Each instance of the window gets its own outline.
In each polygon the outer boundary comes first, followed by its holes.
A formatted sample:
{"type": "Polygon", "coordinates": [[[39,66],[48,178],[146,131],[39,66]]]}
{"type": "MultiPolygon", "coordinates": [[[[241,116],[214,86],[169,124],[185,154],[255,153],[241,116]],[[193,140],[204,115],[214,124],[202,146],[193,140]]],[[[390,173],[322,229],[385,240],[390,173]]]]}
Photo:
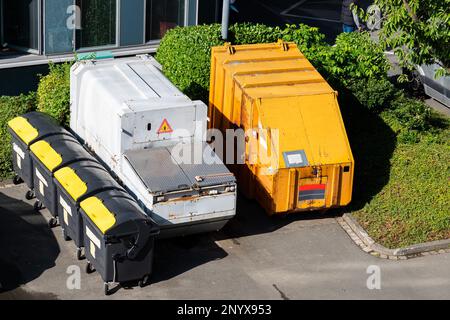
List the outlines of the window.
{"type": "Polygon", "coordinates": [[[116,20],[117,0],[76,0],[76,4],[80,8],[81,18],[81,30],[77,30],[76,37],[76,47],[79,48],[98,47],[112,45],[116,45],[116,20]]]}
{"type": "Polygon", "coordinates": [[[146,41],[161,39],[168,30],[175,27],[184,25],[185,9],[185,0],[146,0],[146,41]]]}
{"type": "Polygon", "coordinates": [[[74,25],[73,28],[68,28],[67,21],[73,13],[67,9],[74,5],[74,0],[45,0],[44,5],[45,14],[44,27],[44,54],[50,54],[72,52],[74,48],[73,47],[74,25]],[[61,17],[65,17],[62,20],[61,17]]]}
{"type": "Polygon", "coordinates": [[[27,49],[38,50],[39,42],[39,0],[24,0],[20,1],[14,0],[16,1],[3,1],[4,5],[4,12],[3,16],[4,20],[4,41],[8,43],[11,46],[19,47],[26,50],[27,49]]]}
{"type": "Polygon", "coordinates": [[[223,0],[198,0],[198,24],[209,24],[214,23],[221,22],[222,14],[223,0]]]}

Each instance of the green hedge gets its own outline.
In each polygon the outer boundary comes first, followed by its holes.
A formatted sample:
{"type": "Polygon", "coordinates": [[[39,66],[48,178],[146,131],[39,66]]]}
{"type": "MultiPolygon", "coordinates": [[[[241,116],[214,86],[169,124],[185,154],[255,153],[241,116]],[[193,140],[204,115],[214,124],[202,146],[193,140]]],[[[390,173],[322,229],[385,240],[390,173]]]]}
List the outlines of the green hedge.
{"type": "Polygon", "coordinates": [[[379,112],[383,110],[390,105],[392,99],[397,96],[399,92],[391,82],[383,77],[379,79],[374,78],[370,78],[366,80],[358,80],[360,79],[353,80],[348,82],[348,87],[351,91],[355,97],[361,104],[367,108],[372,111],[379,112]]]}
{"type": "MultiPolygon", "coordinates": [[[[185,27],[179,27],[169,30],[164,37],[157,52],[156,59],[162,64],[164,74],[181,90],[193,99],[203,99],[206,103],[208,99],[211,53],[211,47],[221,45],[225,42],[221,39],[221,28],[219,24],[185,27]]],[[[318,49],[326,46],[323,35],[319,33],[318,29],[304,25],[290,25],[285,28],[274,27],[258,24],[243,23],[230,26],[229,36],[233,44],[271,43],[283,39],[287,41],[295,41],[306,56],[313,61],[319,61],[324,51],[318,49]]]]}
{"type": "MultiPolygon", "coordinates": [[[[242,44],[275,42],[279,39],[295,42],[301,51],[330,83],[344,93],[350,91],[362,105],[371,111],[378,113],[388,108],[393,123],[401,124],[402,128],[398,131],[403,142],[413,142],[420,138],[420,132],[428,130],[430,126],[430,110],[420,101],[405,98],[404,93],[398,89],[388,80],[387,73],[390,66],[385,56],[383,48],[371,40],[370,35],[366,32],[343,33],[337,36],[334,47],[329,45],[325,42],[325,36],[316,28],[303,25],[287,25],[283,28],[244,23],[230,26],[230,38],[233,44],[242,44]]],[[[180,27],[170,30],[162,40],[156,56],[157,60],[162,64],[165,75],[186,94],[194,99],[201,99],[208,103],[211,47],[223,44],[220,31],[220,24],[186,27],[180,27]]]]}
{"type": "Polygon", "coordinates": [[[10,136],[7,131],[7,122],[11,119],[17,116],[33,110],[38,110],[46,113],[58,120],[61,125],[69,125],[70,111],[70,63],[56,64],[50,64],[50,71],[48,75],[41,77],[37,92],[32,92],[27,95],[23,95],[12,97],[4,96],[0,98],[0,138],[3,142],[0,148],[0,179],[9,178],[12,174],[10,136]]]}
{"type": "Polygon", "coordinates": [[[352,81],[363,79],[385,79],[390,66],[388,61],[385,56],[383,48],[371,40],[369,33],[365,32],[354,32],[350,33],[341,33],[336,39],[335,44],[329,52],[324,63],[329,75],[339,79],[343,84],[347,84],[352,81]]]}
{"type": "Polygon", "coordinates": [[[243,24],[235,24],[231,26],[229,31],[230,35],[231,43],[236,44],[247,44],[268,43],[275,42],[282,38],[281,30],[277,27],[271,27],[261,24],[241,23],[243,24]]]}
{"type": "Polygon", "coordinates": [[[205,99],[208,95],[211,46],[222,45],[220,25],[209,25],[195,26],[183,28],[179,27],[169,30],[161,41],[156,57],[158,61],[162,64],[165,75],[186,94],[194,99],[205,99]]]}
{"type": "Polygon", "coordinates": [[[0,179],[9,177],[12,175],[12,171],[10,137],[7,128],[8,121],[19,115],[35,110],[36,102],[36,94],[32,92],[27,95],[13,96],[15,97],[4,96],[0,97],[0,138],[2,142],[0,145],[0,179]]]}
{"type": "MultiPolygon", "coordinates": [[[[325,41],[325,36],[316,28],[304,25],[288,25],[283,28],[243,23],[230,26],[230,39],[233,44],[271,43],[281,39],[295,42],[301,51],[322,74],[345,84],[357,79],[381,78],[386,76],[389,64],[384,55],[383,49],[372,41],[368,33],[348,33],[342,34],[337,37],[335,46],[329,46],[325,41]]],[[[157,60],[162,64],[164,73],[174,83],[185,93],[193,99],[207,99],[207,93],[209,89],[209,80],[211,47],[223,44],[221,37],[220,24],[206,25],[174,28],[167,33],[162,40],[156,56],[157,60]]]]}
{"type": "Polygon", "coordinates": [[[50,71],[48,75],[41,77],[37,92],[37,96],[38,102],[37,109],[52,116],[61,124],[65,126],[69,126],[70,112],[70,71],[71,63],[65,63],[61,64],[50,64],[50,71]]]}

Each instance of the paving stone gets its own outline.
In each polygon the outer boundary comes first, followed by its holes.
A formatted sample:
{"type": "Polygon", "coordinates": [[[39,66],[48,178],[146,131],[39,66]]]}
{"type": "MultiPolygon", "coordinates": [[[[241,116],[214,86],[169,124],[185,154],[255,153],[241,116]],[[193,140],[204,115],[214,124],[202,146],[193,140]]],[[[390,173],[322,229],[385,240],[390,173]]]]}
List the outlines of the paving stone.
{"type": "Polygon", "coordinates": [[[363,251],[367,253],[374,251],[370,248],[371,247],[366,246],[362,248],[363,251]]]}
{"type": "Polygon", "coordinates": [[[380,257],[380,253],[379,253],[375,251],[374,251],[370,253],[372,255],[378,257],[380,257]]]}

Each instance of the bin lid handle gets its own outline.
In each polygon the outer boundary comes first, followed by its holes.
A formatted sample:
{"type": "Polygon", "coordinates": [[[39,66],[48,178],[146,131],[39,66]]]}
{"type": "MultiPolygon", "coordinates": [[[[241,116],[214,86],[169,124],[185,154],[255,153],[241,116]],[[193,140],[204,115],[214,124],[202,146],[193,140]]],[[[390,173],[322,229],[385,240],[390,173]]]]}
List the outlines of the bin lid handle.
{"type": "Polygon", "coordinates": [[[132,247],[128,250],[127,251],[126,255],[129,260],[134,260],[142,249],[144,248],[147,243],[150,236],[154,235],[154,233],[152,233],[148,230],[149,226],[146,224],[140,223],[136,223],[138,222],[134,221],[138,229],[138,234],[132,247]]]}

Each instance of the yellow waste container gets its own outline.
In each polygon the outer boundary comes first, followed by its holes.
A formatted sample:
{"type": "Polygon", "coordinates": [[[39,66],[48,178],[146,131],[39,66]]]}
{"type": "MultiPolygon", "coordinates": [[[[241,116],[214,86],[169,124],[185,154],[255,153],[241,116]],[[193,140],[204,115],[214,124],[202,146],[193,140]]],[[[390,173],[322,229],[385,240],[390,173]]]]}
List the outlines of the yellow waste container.
{"type": "Polygon", "coordinates": [[[209,108],[210,127],[220,129],[226,138],[225,130],[241,128],[245,135],[244,165],[229,165],[237,177],[240,189],[247,197],[256,199],[269,214],[297,211],[320,210],[347,205],[351,200],[354,169],[354,161],[337,101],[337,94],[298,49],[294,43],[280,43],[233,46],[228,45],[212,48],[209,108]]]}

